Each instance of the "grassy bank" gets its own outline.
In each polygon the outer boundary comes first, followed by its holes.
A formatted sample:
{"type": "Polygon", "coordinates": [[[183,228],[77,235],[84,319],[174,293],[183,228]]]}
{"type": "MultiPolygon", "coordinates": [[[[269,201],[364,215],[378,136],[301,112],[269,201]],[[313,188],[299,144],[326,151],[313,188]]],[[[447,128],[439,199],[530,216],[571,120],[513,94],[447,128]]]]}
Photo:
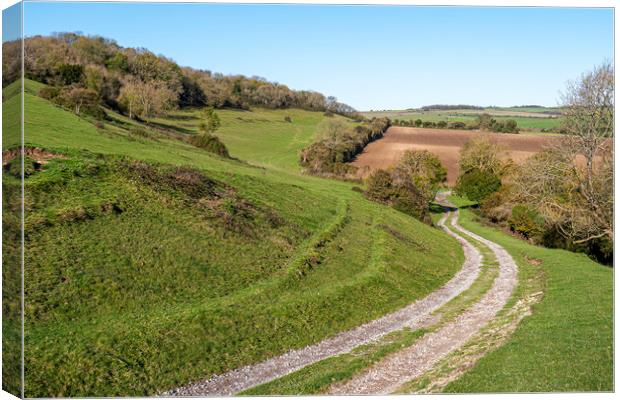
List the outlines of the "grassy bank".
{"type": "MultiPolygon", "coordinates": [[[[390,208],[367,201],[351,184],[305,176],[297,170],[295,149],[305,144],[324,115],[296,110],[264,111],[222,111],[222,136],[236,160],[220,158],[181,141],[196,122],[187,110],[145,125],[111,112],[101,128],[30,93],[25,93],[26,145],[45,150],[47,159],[26,180],[26,397],[150,395],[303,346],[383,315],[431,292],[450,278],[459,267],[462,256],[458,243],[439,231],[390,208]],[[135,126],[147,131],[145,136],[131,133],[135,126]],[[291,115],[292,123],[283,121],[284,114],[291,115]]],[[[5,97],[4,110],[11,112],[19,108],[19,96],[5,97]]],[[[5,184],[19,185],[5,169],[5,184]]],[[[4,142],[5,149],[17,143],[4,142]]]]}

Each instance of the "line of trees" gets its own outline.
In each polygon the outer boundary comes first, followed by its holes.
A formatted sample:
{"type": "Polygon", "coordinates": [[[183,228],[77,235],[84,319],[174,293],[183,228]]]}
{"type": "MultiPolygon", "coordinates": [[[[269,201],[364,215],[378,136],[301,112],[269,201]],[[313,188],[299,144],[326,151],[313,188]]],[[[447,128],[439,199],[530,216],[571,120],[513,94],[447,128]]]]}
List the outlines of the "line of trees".
{"type": "Polygon", "coordinates": [[[459,121],[452,121],[448,122],[443,120],[437,121],[424,121],[419,118],[415,120],[412,119],[406,120],[393,119],[393,126],[419,127],[427,128],[450,129],[485,130],[503,133],[519,133],[520,130],[516,121],[512,119],[501,121],[495,120],[490,114],[484,113],[479,115],[478,115],[474,121],[465,122],[459,121]]]}
{"type": "Polygon", "coordinates": [[[369,143],[382,137],[384,133],[390,126],[390,120],[386,118],[375,118],[363,124],[352,127],[343,120],[330,118],[323,121],[318,128],[318,133],[313,143],[300,152],[300,164],[308,174],[352,178],[358,168],[348,163],[353,160],[355,156],[362,152],[365,146],[369,143]]]}
{"type": "Polygon", "coordinates": [[[459,105],[439,104],[435,104],[433,105],[429,105],[421,107],[420,110],[424,111],[443,110],[484,110],[484,107],[471,105],[457,104],[459,105]]]}
{"type": "MultiPolygon", "coordinates": [[[[318,92],[293,90],[284,85],[268,81],[260,77],[231,76],[180,66],[170,59],[141,48],[122,48],[115,41],[96,36],[86,36],[74,33],[58,33],[51,36],[35,36],[24,39],[24,61],[25,77],[65,90],[75,87],[89,91],[89,96],[94,95],[101,104],[135,117],[146,118],[163,114],[175,107],[210,107],[217,108],[228,107],[246,109],[251,107],[282,108],[294,107],[308,110],[329,112],[363,120],[354,108],[338,101],[335,97],[327,97],[318,92]]],[[[20,64],[12,61],[21,59],[21,41],[3,42],[3,84],[9,84],[20,77],[20,64]]]]}

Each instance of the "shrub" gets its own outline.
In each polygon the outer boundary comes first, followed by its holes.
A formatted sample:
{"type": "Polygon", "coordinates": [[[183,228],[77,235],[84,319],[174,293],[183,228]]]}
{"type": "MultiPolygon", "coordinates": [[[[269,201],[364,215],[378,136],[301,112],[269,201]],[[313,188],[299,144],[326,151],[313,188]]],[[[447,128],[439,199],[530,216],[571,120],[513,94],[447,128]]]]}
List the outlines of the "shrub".
{"type": "Polygon", "coordinates": [[[508,222],[511,229],[512,230],[519,233],[528,238],[532,238],[541,234],[543,230],[543,220],[542,218],[535,208],[527,205],[517,204],[512,208],[512,212],[508,222]]]}
{"type": "Polygon", "coordinates": [[[414,123],[416,127],[418,127],[422,126],[423,122],[421,119],[416,119],[414,123]]]}
{"type": "Polygon", "coordinates": [[[455,188],[455,192],[460,195],[468,198],[469,200],[479,202],[485,199],[490,195],[500,189],[501,185],[501,181],[498,176],[489,171],[484,171],[475,169],[467,172],[459,176],[455,188]]]}
{"type": "Polygon", "coordinates": [[[481,202],[480,207],[482,215],[487,218],[492,222],[497,223],[505,222],[510,218],[512,207],[510,201],[507,197],[507,189],[504,185],[499,190],[489,195],[481,202]]]}
{"type": "Polygon", "coordinates": [[[425,223],[430,224],[431,222],[429,211],[429,204],[428,199],[422,191],[413,182],[409,181],[404,184],[396,188],[394,192],[393,207],[398,210],[412,216],[417,219],[425,223]]]}
{"type": "Polygon", "coordinates": [[[45,99],[52,101],[60,94],[61,89],[57,87],[47,86],[42,88],[41,88],[38,93],[39,96],[45,99]]]}
{"type": "Polygon", "coordinates": [[[323,115],[326,117],[333,117],[334,115],[334,113],[332,111],[328,110],[326,111],[325,111],[323,115]]]}
{"type": "Polygon", "coordinates": [[[448,128],[453,129],[466,129],[466,125],[464,122],[458,121],[453,121],[455,122],[451,122],[448,124],[448,128]]]}
{"type": "Polygon", "coordinates": [[[95,123],[95,127],[100,130],[101,130],[105,129],[105,125],[100,121],[96,121],[95,123]]]}
{"type": "Polygon", "coordinates": [[[284,121],[288,123],[292,123],[292,120],[290,116],[285,116],[284,119],[284,121]]]}
{"type": "Polygon", "coordinates": [[[436,126],[434,122],[429,121],[425,121],[422,123],[422,127],[427,128],[434,128],[436,126]]]}
{"type": "Polygon", "coordinates": [[[447,122],[445,121],[438,121],[437,123],[437,127],[440,128],[446,128],[447,126],[447,122]]]}
{"type": "Polygon", "coordinates": [[[379,169],[375,171],[367,178],[366,183],[367,188],[365,192],[366,196],[371,200],[386,204],[390,203],[394,195],[393,184],[391,175],[387,170],[379,169]]]}
{"type": "Polygon", "coordinates": [[[493,124],[491,127],[492,130],[496,132],[505,133],[519,133],[519,129],[515,120],[497,121],[497,122],[493,120],[493,124]]]}
{"type": "Polygon", "coordinates": [[[209,152],[217,154],[224,157],[229,157],[228,151],[225,145],[221,142],[217,136],[206,133],[202,133],[191,137],[189,140],[191,144],[195,146],[203,149],[209,152]]]}

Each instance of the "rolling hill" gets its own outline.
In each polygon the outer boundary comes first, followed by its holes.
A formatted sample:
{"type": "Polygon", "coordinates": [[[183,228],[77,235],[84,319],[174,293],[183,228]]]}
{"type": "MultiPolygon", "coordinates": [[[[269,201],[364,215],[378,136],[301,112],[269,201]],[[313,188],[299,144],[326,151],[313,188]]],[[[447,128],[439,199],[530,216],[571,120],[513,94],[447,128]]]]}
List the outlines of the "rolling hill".
{"type": "MultiPolygon", "coordinates": [[[[220,158],[188,144],[182,138],[197,128],[196,110],[185,110],[142,124],[110,111],[103,125],[98,126],[35,95],[37,84],[27,80],[24,98],[28,177],[25,181],[26,271],[26,397],[152,395],[181,384],[279,354],[291,348],[299,348],[399,308],[441,286],[460,268],[463,257],[459,244],[440,231],[392,209],[366,200],[352,184],[302,175],[296,165],[297,151],[310,141],[323,113],[295,110],[219,111],[223,123],[219,133],[234,159],[220,158]],[[135,134],[138,127],[147,134],[135,134]]],[[[19,96],[4,88],[4,128],[12,128],[19,113],[19,96]]],[[[5,167],[5,208],[19,205],[18,179],[5,167]]],[[[18,137],[4,137],[5,154],[18,144],[18,137]]],[[[19,226],[7,224],[7,235],[19,226]]]]}

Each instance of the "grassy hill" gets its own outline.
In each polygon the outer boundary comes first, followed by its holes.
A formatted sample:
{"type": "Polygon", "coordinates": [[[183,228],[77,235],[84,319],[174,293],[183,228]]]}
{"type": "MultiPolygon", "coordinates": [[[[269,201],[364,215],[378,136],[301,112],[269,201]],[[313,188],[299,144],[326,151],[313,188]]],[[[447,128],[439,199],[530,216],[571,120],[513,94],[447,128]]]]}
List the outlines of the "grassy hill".
{"type": "MultiPolygon", "coordinates": [[[[26,397],[138,395],[152,394],[303,346],[382,315],[429,293],[449,279],[460,266],[463,258],[458,243],[439,231],[392,209],[367,201],[351,184],[300,175],[296,163],[297,151],[309,141],[324,114],[295,110],[218,111],[222,119],[221,137],[236,160],[217,157],[180,140],[196,128],[196,111],[179,111],[145,125],[111,112],[102,128],[26,91],[25,97],[25,145],[43,150],[31,157],[44,159],[43,165],[26,160],[32,168],[25,182],[26,268],[26,397]],[[136,136],[137,125],[147,133],[136,136]],[[291,116],[292,123],[284,122],[284,116],[291,116]]],[[[19,112],[19,97],[4,91],[5,124],[11,124],[9,116],[19,112]]],[[[4,187],[17,188],[20,182],[5,168],[4,187]]],[[[5,198],[6,208],[19,205],[18,191],[5,198]]],[[[16,135],[3,138],[5,151],[18,144],[16,135]]],[[[18,225],[5,225],[9,233],[18,230],[18,225]]]]}

